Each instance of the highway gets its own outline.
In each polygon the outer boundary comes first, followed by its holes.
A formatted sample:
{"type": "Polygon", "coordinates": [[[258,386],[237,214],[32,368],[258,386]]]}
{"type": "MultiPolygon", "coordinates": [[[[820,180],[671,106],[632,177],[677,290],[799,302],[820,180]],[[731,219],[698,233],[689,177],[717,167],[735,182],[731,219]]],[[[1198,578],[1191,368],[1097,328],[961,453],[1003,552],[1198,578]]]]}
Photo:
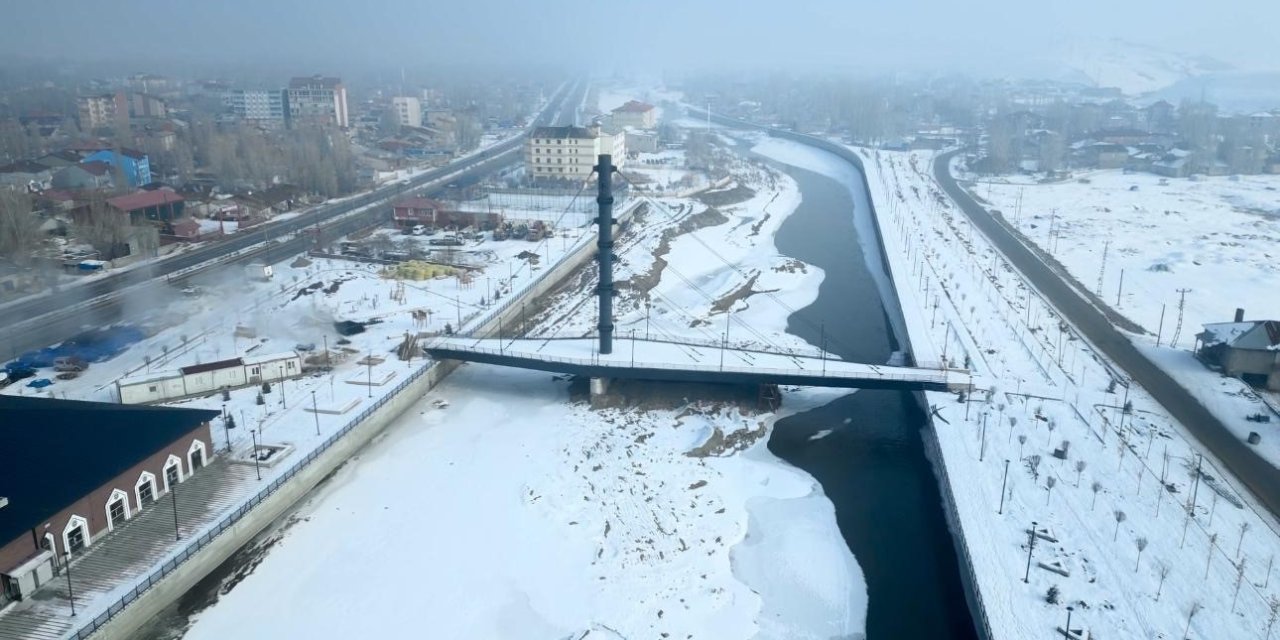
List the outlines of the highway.
{"type": "Polygon", "coordinates": [[[1209,452],[1225,465],[1273,515],[1280,516],[1280,473],[1231,432],[1184,388],[1135,348],[1129,337],[1118,330],[1109,318],[1110,310],[1102,310],[1080,294],[1079,289],[1071,285],[1016,236],[1012,230],[991,214],[962,189],[949,171],[949,163],[957,151],[938,155],[933,163],[934,177],[966,215],[1041,294],[1094,346],[1142,387],[1205,446],[1209,452]]]}
{"type": "MultiPolygon", "coordinates": [[[[402,182],[389,184],[344,201],[315,207],[292,219],[268,223],[250,233],[230,235],[226,239],[130,269],[95,277],[94,281],[11,302],[0,308],[0,326],[5,327],[0,358],[11,358],[26,351],[57,343],[88,327],[112,324],[173,293],[171,285],[228,265],[259,261],[272,264],[303,252],[313,243],[316,231],[326,238],[336,238],[391,218],[390,204],[404,196],[431,192],[450,182],[484,176],[521,160],[524,136],[518,136],[402,182]],[[141,308],[126,310],[132,300],[141,308]]],[[[584,80],[562,86],[528,127],[576,122],[587,86],[584,80]]]]}

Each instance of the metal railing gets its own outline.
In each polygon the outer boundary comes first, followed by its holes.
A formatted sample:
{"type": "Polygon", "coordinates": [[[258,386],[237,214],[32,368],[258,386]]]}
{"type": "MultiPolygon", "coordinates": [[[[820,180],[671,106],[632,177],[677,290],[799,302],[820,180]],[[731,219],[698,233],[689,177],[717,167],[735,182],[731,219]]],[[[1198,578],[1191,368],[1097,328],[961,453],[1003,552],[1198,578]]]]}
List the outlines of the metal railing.
{"type": "Polygon", "coordinates": [[[591,366],[611,368],[642,368],[651,369],[775,375],[802,375],[820,378],[849,379],[877,379],[910,382],[928,382],[949,383],[953,378],[960,378],[957,383],[967,382],[968,376],[967,372],[956,370],[919,370],[903,367],[854,363],[837,360],[827,361],[828,368],[823,372],[815,368],[810,374],[806,369],[789,369],[753,366],[749,367],[693,364],[676,364],[656,362],[642,362],[637,366],[621,355],[617,355],[613,358],[587,358],[516,352],[505,349],[496,349],[463,344],[445,338],[435,340],[427,345],[427,350],[438,349],[515,358],[523,358],[580,366],[591,366]],[[851,365],[864,368],[856,371],[831,370],[830,365],[851,365]]]}
{"type": "Polygon", "coordinates": [[[258,492],[244,500],[239,507],[225,516],[201,535],[193,539],[175,555],[135,583],[134,587],[108,606],[106,610],[93,618],[68,637],[79,639],[87,638],[154,586],[215,540],[221,534],[244,518],[248,513],[277,491],[301,471],[305,469],[351,431],[394,398],[412,383],[438,365],[434,363],[418,369],[388,393],[377,400],[308,454],[258,492]]]}

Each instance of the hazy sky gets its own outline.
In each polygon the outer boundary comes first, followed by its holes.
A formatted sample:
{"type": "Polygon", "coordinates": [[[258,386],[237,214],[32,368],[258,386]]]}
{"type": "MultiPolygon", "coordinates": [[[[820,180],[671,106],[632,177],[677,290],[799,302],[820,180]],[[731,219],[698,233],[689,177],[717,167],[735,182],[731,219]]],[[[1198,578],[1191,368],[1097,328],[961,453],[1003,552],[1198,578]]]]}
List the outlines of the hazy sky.
{"type": "Polygon", "coordinates": [[[7,0],[0,32],[0,53],[99,59],[169,56],[178,63],[206,61],[306,65],[322,70],[414,67],[464,62],[483,65],[513,61],[602,69],[592,58],[606,52],[627,68],[670,69],[683,66],[704,69],[721,66],[803,69],[814,65],[881,70],[962,69],[1004,72],[1054,55],[1063,42],[1082,38],[1123,36],[1133,41],[1185,52],[1209,54],[1245,67],[1280,67],[1275,38],[1280,25],[1280,0],[1164,0],[994,0],[764,1],[648,0],[644,1],[522,0],[206,0],[7,0]]]}

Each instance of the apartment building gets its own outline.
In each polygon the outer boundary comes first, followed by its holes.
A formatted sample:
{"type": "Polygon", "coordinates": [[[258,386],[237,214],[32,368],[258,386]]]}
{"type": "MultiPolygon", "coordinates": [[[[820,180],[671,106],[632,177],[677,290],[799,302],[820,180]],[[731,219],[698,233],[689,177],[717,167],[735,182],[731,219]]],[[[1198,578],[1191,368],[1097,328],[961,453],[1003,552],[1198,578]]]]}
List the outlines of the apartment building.
{"type": "Polygon", "coordinates": [[[231,114],[240,120],[251,122],[263,126],[279,127],[285,125],[288,111],[286,91],[278,89],[270,90],[258,90],[236,89],[223,93],[223,103],[231,114]]]}
{"type": "Polygon", "coordinates": [[[421,102],[418,98],[409,96],[393,97],[391,103],[391,107],[396,116],[399,126],[415,127],[422,127],[422,111],[421,102]]]}
{"type": "Polygon", "coordinates": [[[535,180],[581,180],[589,177],[600,153],[611,153],[613,163],[620,168],[625,158],[625,136],[621,134],[613,135],[604,132],[598,127],[559,126],[555,127],[539,127],[532,132],[525,142],[525,159],[528,169],[535,180]]]}
{"type": "Polygon", "coordinates": [[[292,123],[314,123],[349,128],[349,116],[346,89],[339,78],[317,76],[292,78],[286,93],[288,119],[292,123]]]}

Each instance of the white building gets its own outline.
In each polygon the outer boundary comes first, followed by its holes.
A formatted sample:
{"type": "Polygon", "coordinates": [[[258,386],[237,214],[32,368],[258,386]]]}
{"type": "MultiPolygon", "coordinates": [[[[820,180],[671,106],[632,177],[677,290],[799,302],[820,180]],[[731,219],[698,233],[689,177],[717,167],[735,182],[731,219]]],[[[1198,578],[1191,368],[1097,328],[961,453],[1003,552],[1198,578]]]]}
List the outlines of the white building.
{"type": "Polygon", "coordinates": [[[340,78],[317,76],[293,78],[287,90],[287,101],[288,117],[291,123],[314,123],[345,128],[349,126],[349,119],[346,90],[340,78]]]}
{"type": "Polygon", "coordinates": [[[656,110],[654,106],[638,101],[632,100],[612,110],[611,114],[613,125],[618,128],[632,127],[642,129],[653,129],[656,125],[656,110]]]}
{"type": "Polygon", "coordinates": [[[615,166],[621,167],[625,158],[625,138],[623,134],[611,135],[594,126],[590,128],[571,126],[541,127],[534,130],[525,141],[525,159],[527,167],[535,180],[582,180],[590,176],[599,154],[610,153],[615,166]]]}
{"type": "Polygon", "coordinates": [[[116,383],[119,399],[122,404],[144,404],[210,394],[225,389],[232,389],[269,382],[274,382],[299,376],[302,372],[302,360],[297,352],[280,353],[251,356],[188,366],[175,370],[148,373],[120,378],[116,383]]]}
{"type": "Polygon", "coordinates": [[[422,127],[422,110],[420,100],[415,97],[406,96],[402,97],[393,97],[391,103],[392,110],[396,115],[397,121],[400,126],[417,127],[422,127]]]}
{"type": "Polygon", "coordinates": [[[281,126],[285,123],[287,113],[286,92],[282,90],[253,90],[237,89],[223,93],[223,103],[231,113],[241,120],[252,121],[267,126],[281,126]]]}

